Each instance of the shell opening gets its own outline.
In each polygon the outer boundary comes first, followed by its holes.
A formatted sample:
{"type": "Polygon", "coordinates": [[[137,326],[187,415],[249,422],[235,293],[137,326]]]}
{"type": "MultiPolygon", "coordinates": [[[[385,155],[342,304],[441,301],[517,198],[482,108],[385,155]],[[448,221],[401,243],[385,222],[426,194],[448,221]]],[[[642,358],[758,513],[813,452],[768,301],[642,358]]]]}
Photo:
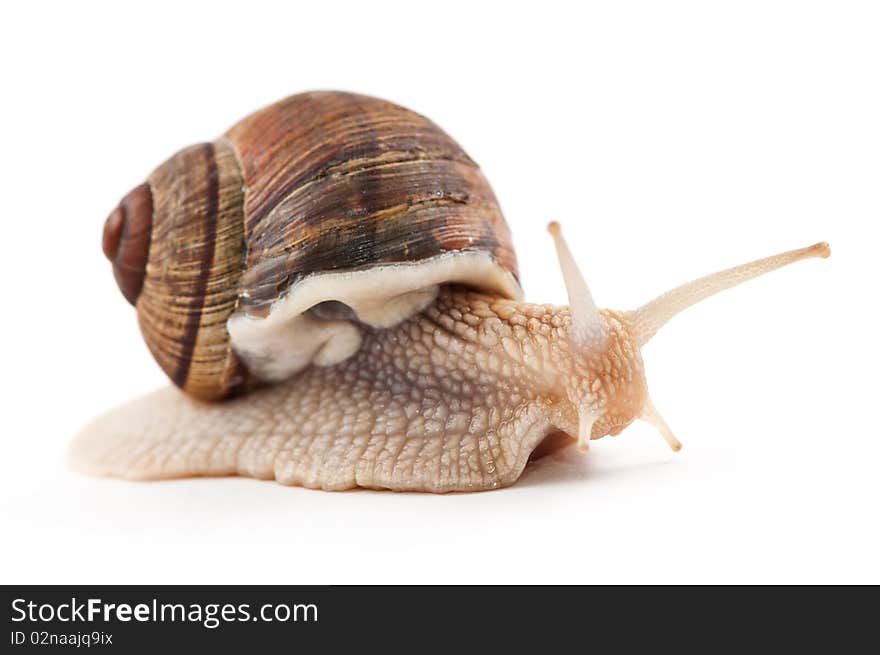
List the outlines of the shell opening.
{"type": "Polygon", "coordinates": [[[360,328],[347,320],[319,318],[325,308],[348,307],[361,323],[374,328],[392,327],[429,306],[436,297],[440,283],[461,283],[517,299],[523,294],[513,275],[498,265],[489,254],[477,251],[453,251],[414,263],[395,263],[358,270],[328,272],[309,275],[298,281],[273,304],[267,317],[262,318],[239,312],[231,316],[227,324],[233,348],[256,377],[268,381],[278,381],[289,377],[311,364],[332,365],[345,360],[356,352],[361,340],[360,328]]]}

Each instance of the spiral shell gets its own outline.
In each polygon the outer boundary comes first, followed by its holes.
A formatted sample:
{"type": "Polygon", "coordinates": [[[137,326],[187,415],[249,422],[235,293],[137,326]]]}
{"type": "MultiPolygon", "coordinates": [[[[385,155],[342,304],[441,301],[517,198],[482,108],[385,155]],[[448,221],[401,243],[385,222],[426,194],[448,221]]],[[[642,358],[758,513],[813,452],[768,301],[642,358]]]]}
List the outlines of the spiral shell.
{"type": "Polygon", "coordinates": [[[438,284],[453,282],[467,284],[509,297],[520,297],[516,261],[508,229],[493,193],[478,167],[453,140],[426,118],[383,100],[341,92],[314,92],[293,96],[248,116],[213,143],[187,147],[164,163],[113,212],[105,227],[105,252],[113,251],[114,268],[125,272],[119,288],[136,305],[143,336],[157,361],[174,383],[195,397],[214,400],[245,390],[251,380],[280,380],[311,364],[331,364],[350,356],[360,344],[360,324],[386,328],[424,308],[434,297],[438,284]],[[151,216],[148,231],[140,218],[135,236],[122,234],[126,215],[151,216]]]}

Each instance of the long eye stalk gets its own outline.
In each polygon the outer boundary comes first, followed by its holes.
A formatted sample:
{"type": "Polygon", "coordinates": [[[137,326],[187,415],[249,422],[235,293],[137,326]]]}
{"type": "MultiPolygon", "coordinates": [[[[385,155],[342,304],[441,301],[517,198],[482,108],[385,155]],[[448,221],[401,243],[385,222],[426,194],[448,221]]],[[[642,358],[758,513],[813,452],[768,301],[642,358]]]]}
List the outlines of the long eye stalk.
{"type": "Polygon", "coordinates": [[[582,275],[572,255],[562,234],[560,225],[556,222],[550,222],[547,229],[553,237],[569,300],[572,324],[572,338],[580,348],[587,350],[604,348],[607,335],[604,323],[587,284],[582,275]]]}
{"type": "Polygon", "coordinates": [[[809,247],[793,250],[757,260],[703,277],[678,287],[660,296],[636,310],[632,314],[638,344],[642,345],[649,341],[663,325],[683,310],[715,294],[792,263],[805,259],[817,257],[826,258],[830,255],[830,248],[827,243],[821,242],[809,247]]]}

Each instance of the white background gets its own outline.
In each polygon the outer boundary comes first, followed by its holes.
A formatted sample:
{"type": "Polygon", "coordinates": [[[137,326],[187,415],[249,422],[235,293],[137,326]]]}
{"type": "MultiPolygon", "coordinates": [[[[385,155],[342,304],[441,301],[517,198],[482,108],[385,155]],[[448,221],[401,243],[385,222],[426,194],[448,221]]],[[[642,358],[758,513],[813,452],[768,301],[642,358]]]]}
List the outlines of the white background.
{"type": "Polygon", "coordinates": [[[0,10],[3,317],[0,581],[5,583],[680,582],[880,582],[878,523],[878,213],[880,205],[880,25],[876,5],[844,2],[502,3],[259,3],[64,3],[0,10]],[[639,424],[595,444],[587,458],[572,449],[530,468],[513,488],[481,494],[439,496],[362,491],[330,494],[240,478],[137,483],[85,478],[66,470],[63,457],[71,437],[93,415],[166,382],[141,341],[133,311],[119,295],[99,245],[102,221],[120,197],[177,149],[215,136],[255,108],[289,94],[315,88],[339,88],[385,97],[432,117],[464,146],[490,178],[514,233],[528,299],[562,303],[565,295],[545,223],[560,220],[600,305],[629,309],[682,281],[753,258],[827,239],[833,258],[802,263],[707,302],[674,320],[644,351],[653,397],[685,447],[674,455],[650,426],[639,424]]]}

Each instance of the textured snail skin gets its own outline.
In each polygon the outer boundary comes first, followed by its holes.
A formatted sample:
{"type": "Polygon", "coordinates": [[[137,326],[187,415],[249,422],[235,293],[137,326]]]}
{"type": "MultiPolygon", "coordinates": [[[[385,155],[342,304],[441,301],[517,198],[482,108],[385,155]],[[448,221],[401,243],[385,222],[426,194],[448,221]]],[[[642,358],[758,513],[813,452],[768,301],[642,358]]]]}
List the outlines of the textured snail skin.
{"type": "Polygon", "coordinates": [[[597,308],[556,223],[548,227],[554,238],[571,305],[567,308],[529,304],[444,284],[432,305],[401,323],[385,329],[362,327],[361,348],[345,361],[328,367],[311,366],[294,378],[224,403],[201,402],[171,388],[148,395],[99,417],[75,438],[69,455],[72,466],[86,473],[136,479],[236,474],[331,490],[363,487],[435,492],[487,490],[512,484],[545,437],[558,430],[576,439],[581,450],[587,451],[590,440],[618,433],[637,418],[653,424],[675,452],[682,447],[649,398],[640,349],[666,322],[685,309],[717,293],[797,261],[831,255],[826,242],[782,253],[714,273],[668,291],[633,311],[619,312],[597,308]]]}
{"type": "Polygon", "coordinates": [[[362,487],[439,492],[488,490],[512,484],[520,475],[533,450],[546,435],[557,430],[577,435],[577,403],[587,394],[606,412],[592,428],[592,439],[617,432],[635,418],[645,398],[643,365],[623,314],[602,311],[612,336],[606,354],[591,359],[571,352],[568,336],[570,316],[567,308],[521,303],[446,287],[430,309],[389,330],[367,329],[360,353],[335,367],[312,367],[293,380],[256,391],[224,403],[197,403],[172,387],[145,396],[98,419],[80,434],[72,447],[72,466],[87,473],[134,479],[157,479],[193,476],[241,475],[328,490],[362,487]]]}

